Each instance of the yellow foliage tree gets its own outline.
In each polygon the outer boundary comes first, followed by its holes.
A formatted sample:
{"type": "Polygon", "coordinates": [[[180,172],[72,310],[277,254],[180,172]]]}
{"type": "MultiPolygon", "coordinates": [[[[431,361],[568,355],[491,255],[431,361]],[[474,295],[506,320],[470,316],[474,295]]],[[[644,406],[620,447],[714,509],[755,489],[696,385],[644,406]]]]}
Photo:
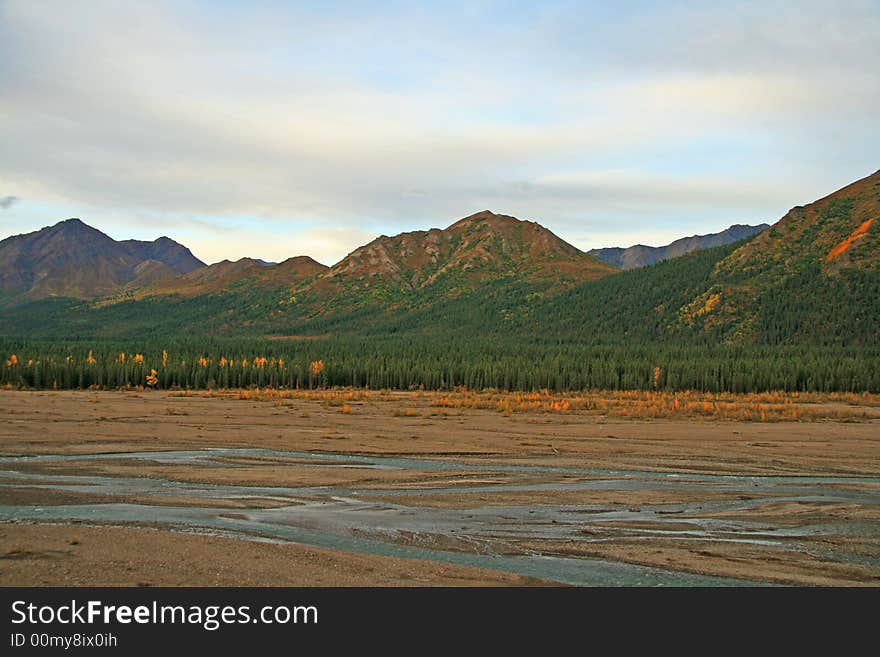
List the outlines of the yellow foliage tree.
{"type": "Polygon", "coordinates": [[[312,361],[310,364],[310,387],[314,387],[315,379],[321,375],[324,370],[324,362],[321,358],[321,360],[312,361]]]}

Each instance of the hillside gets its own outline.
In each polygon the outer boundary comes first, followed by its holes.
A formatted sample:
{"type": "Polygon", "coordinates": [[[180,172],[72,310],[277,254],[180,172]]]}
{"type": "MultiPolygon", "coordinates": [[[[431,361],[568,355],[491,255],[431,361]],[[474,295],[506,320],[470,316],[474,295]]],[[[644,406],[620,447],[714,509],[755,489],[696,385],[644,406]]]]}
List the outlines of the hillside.
{"type": "Polygon", "coordinates": [[[815,340],[839,339],[876,340],[879,321],[877,306],[880,295],[880,175],[879,171],[810,204],[793,208],[771,228],[734,251],[718,263],[707,286],[680,310],[679,325],[695,324],[724,333],[729,339],[785,341],[794,335],[815,340]]]}
{"type": "Polygon", "coordinates": [[[307,256],[296,256],[288,259],[281,263],[268,263],[256,259],[244,258],[234,261],[224,260],[177,277],[164,279],[136,290],[132,295],[137,298],[178,295],[184,297],[193,297],[210,294],[217,294],[248,286],[292,288],[329,268],[307,256]]]}
{"type": "Polygon", "coordinates": [[[401,304],[416,306],[478,290],[487,285],[501,281],[512,284],[531,283],[544,290],[557,292],[585,281],[594,280],[615,272],[615,268],[577,249],[537,223],[484,211],[462,218],[447,228],[403,233],[392,237],[383,236],[356,250],[317,278],[296,290],[316,309],[339,311],[365,305],[380,307],[401,304]]]}
{"type": "Polygon", "coordinates": [[[77,219],[70,219],[35,232],[10,237],[0,242],[0,291],[8,298],[39,299],[49,297],[69,297],[82,299],[113,294],[129,286],[139,286],[156,280],[189,272],[204,266],[187,248],[167,238],[161,238],[153,242],[130,241],[118,242],[77,219]]]}
{"type": "Polygon", "coordinates": [[[760,224],[756,226],[736,224],[720,232],[704,235],[697,235],[678,239],[665,246],[654,247],[642,245],[636,245],[626,248],[616,247],[593,249],[588,253],[613,266],[621,269],[628,270],[653,264],[672,258],[678,257],[697,250],[721,246],[748,238],[768,228],[769,224],[760,224]]]}

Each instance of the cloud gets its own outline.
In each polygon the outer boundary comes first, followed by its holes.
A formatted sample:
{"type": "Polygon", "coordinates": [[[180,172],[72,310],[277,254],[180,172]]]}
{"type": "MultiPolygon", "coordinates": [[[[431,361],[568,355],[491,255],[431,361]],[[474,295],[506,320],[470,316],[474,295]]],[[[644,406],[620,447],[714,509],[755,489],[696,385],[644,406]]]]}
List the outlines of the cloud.
{"type": "Polygon", "coordinates": [[[751,204],[773,203],[790,194],[790,190],[781,190],[770,182],[755,180],[732,180],[727,177],[695,174],[687,177],[654,174],[635,170],[608,170],[604,171],[572,171],[541,176],[526,184],[530,193],[540,195],[542,190],[551,190],[552,195],[562,195],[603,204],[615,204],[633,207],[653,208],[657,212],[674,208],[706,207],[721,204],[730,207],[740,207],[751,204]]]}
{"type": "Polygon", "coordinates": [[[20,199],[15,196],[5,196],[0,198],[0,209],[5,210],[9,209],[13,204],[17,203],[20,199]]]}
{"type": "Polygon", "coordinates": [[[283,247],[332,256],[348,247],[347,237],[322,238],[332,227],[352,236],[441,225],[484,207],[539,220],[575,235],[625,224],[635,230],[699,230],[699,223],[774,218],[790,207],[875,170],[880,138],[873,113],[880,102],[880,82],[875,63],[880,55],[880,10],[872,2],[780,4],[741,2],[735,8],[686,2],[672,6],[641,3],[599,11],[585,3],[534,3],[512,14],[491,3],[466,7],[360,9],[343,5],[317,9],[281,4],[170,2],[139,3],[97,0],[68,7],[10,0],[0,4],[0,121],[4,126],[0,184],[49,206],[75,206],[98,222],[110,214],[117,223],[181,225],[215,258],[247,255],[280,260],[280,241],[263,240],[263,233],[297,228],[308,241],[283,247]],[[228,232],[227,218],[244,216],[252,223],[238,228],[240,240],[217,240],[217,231],[228,232]]]}

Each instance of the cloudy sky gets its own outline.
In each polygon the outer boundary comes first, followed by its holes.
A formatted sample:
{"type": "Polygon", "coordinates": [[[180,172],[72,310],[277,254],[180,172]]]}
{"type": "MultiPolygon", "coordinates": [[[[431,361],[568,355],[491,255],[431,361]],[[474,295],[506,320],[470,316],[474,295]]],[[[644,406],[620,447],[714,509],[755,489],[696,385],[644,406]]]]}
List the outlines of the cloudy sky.
{"type": "Polygon", "coordinates": [[[306,253],[329,265],[374,236],[445,225],[483,208],[538,221],[578,247],[664,243],[683,235],[716,231],[732,223],[774,221],[793,205],[806,203],[880,168],[880,1],[816,2],[483,2],[453,3],[233,1],[0,0],[0,237],[35,230],[74,215],[118,239],[169,236],[186,244],[206,262],[249,256],[273,260],[306,253]]]}

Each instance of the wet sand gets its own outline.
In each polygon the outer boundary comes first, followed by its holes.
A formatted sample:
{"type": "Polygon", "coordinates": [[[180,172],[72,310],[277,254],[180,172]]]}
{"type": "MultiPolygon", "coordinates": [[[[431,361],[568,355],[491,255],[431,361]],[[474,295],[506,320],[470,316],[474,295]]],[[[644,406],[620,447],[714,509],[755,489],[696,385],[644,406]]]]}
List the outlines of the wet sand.
{"type": "MultiPolygon", "coordinates": [[[[653,568],[650,581],[687,574],[755,582],[814,585],[880,585],[880,420],[874,407],[861,408],[862,420],[764,423],[684,419],[615,419],[578,412],[554,414],[505,414],[483,409],[438,409],[428,393],[392,393],[349,402],[348,411],[319,399],[236,400],[234,393],[206,395],[159,392],[0,392],[0,481],[2,584],[289,584],[293,585],[526,584],[544,581],[592,583],[589,573],[571,575],[572,558],[600,570],[630,564],[653,568]],[[223,559],[223,552],[259,551],[263,571],[236,572],[235,559],[215,572],[193,566],[192,559],[223,559]],[[164,563],[161,581],[146,581],[132,554],[149,552],[164,563]],[[121,532],[125,539],[90,542],[89,552],[64,548],[72,533],[101,536],[121,532]],[[311,551],[308,566],[291,573],[284,569],[299,551],[311,551]],[[529,557],[564,557],[556,578],[550,561],[538,572],[529,557]],[[170,529],[235,534],[238,538],[185,534],[170,529]],[[35,455],[82,456],[76,459],[14,459],[35,455]],[[269,536],[284,546],[254,541],[269,536]]],[[[644,571],[615,572],[609,583],[643,582],[644,571]]]]}
{"type": "Polygon", "coordinates": [[[336,586],[523,586],[544,584],[537,580],[508,573],[407,559],[368,556],[291,544],[275,544],[230,538],[187,534],[144,528],[0,524],[0,586],[336,586]]]}

